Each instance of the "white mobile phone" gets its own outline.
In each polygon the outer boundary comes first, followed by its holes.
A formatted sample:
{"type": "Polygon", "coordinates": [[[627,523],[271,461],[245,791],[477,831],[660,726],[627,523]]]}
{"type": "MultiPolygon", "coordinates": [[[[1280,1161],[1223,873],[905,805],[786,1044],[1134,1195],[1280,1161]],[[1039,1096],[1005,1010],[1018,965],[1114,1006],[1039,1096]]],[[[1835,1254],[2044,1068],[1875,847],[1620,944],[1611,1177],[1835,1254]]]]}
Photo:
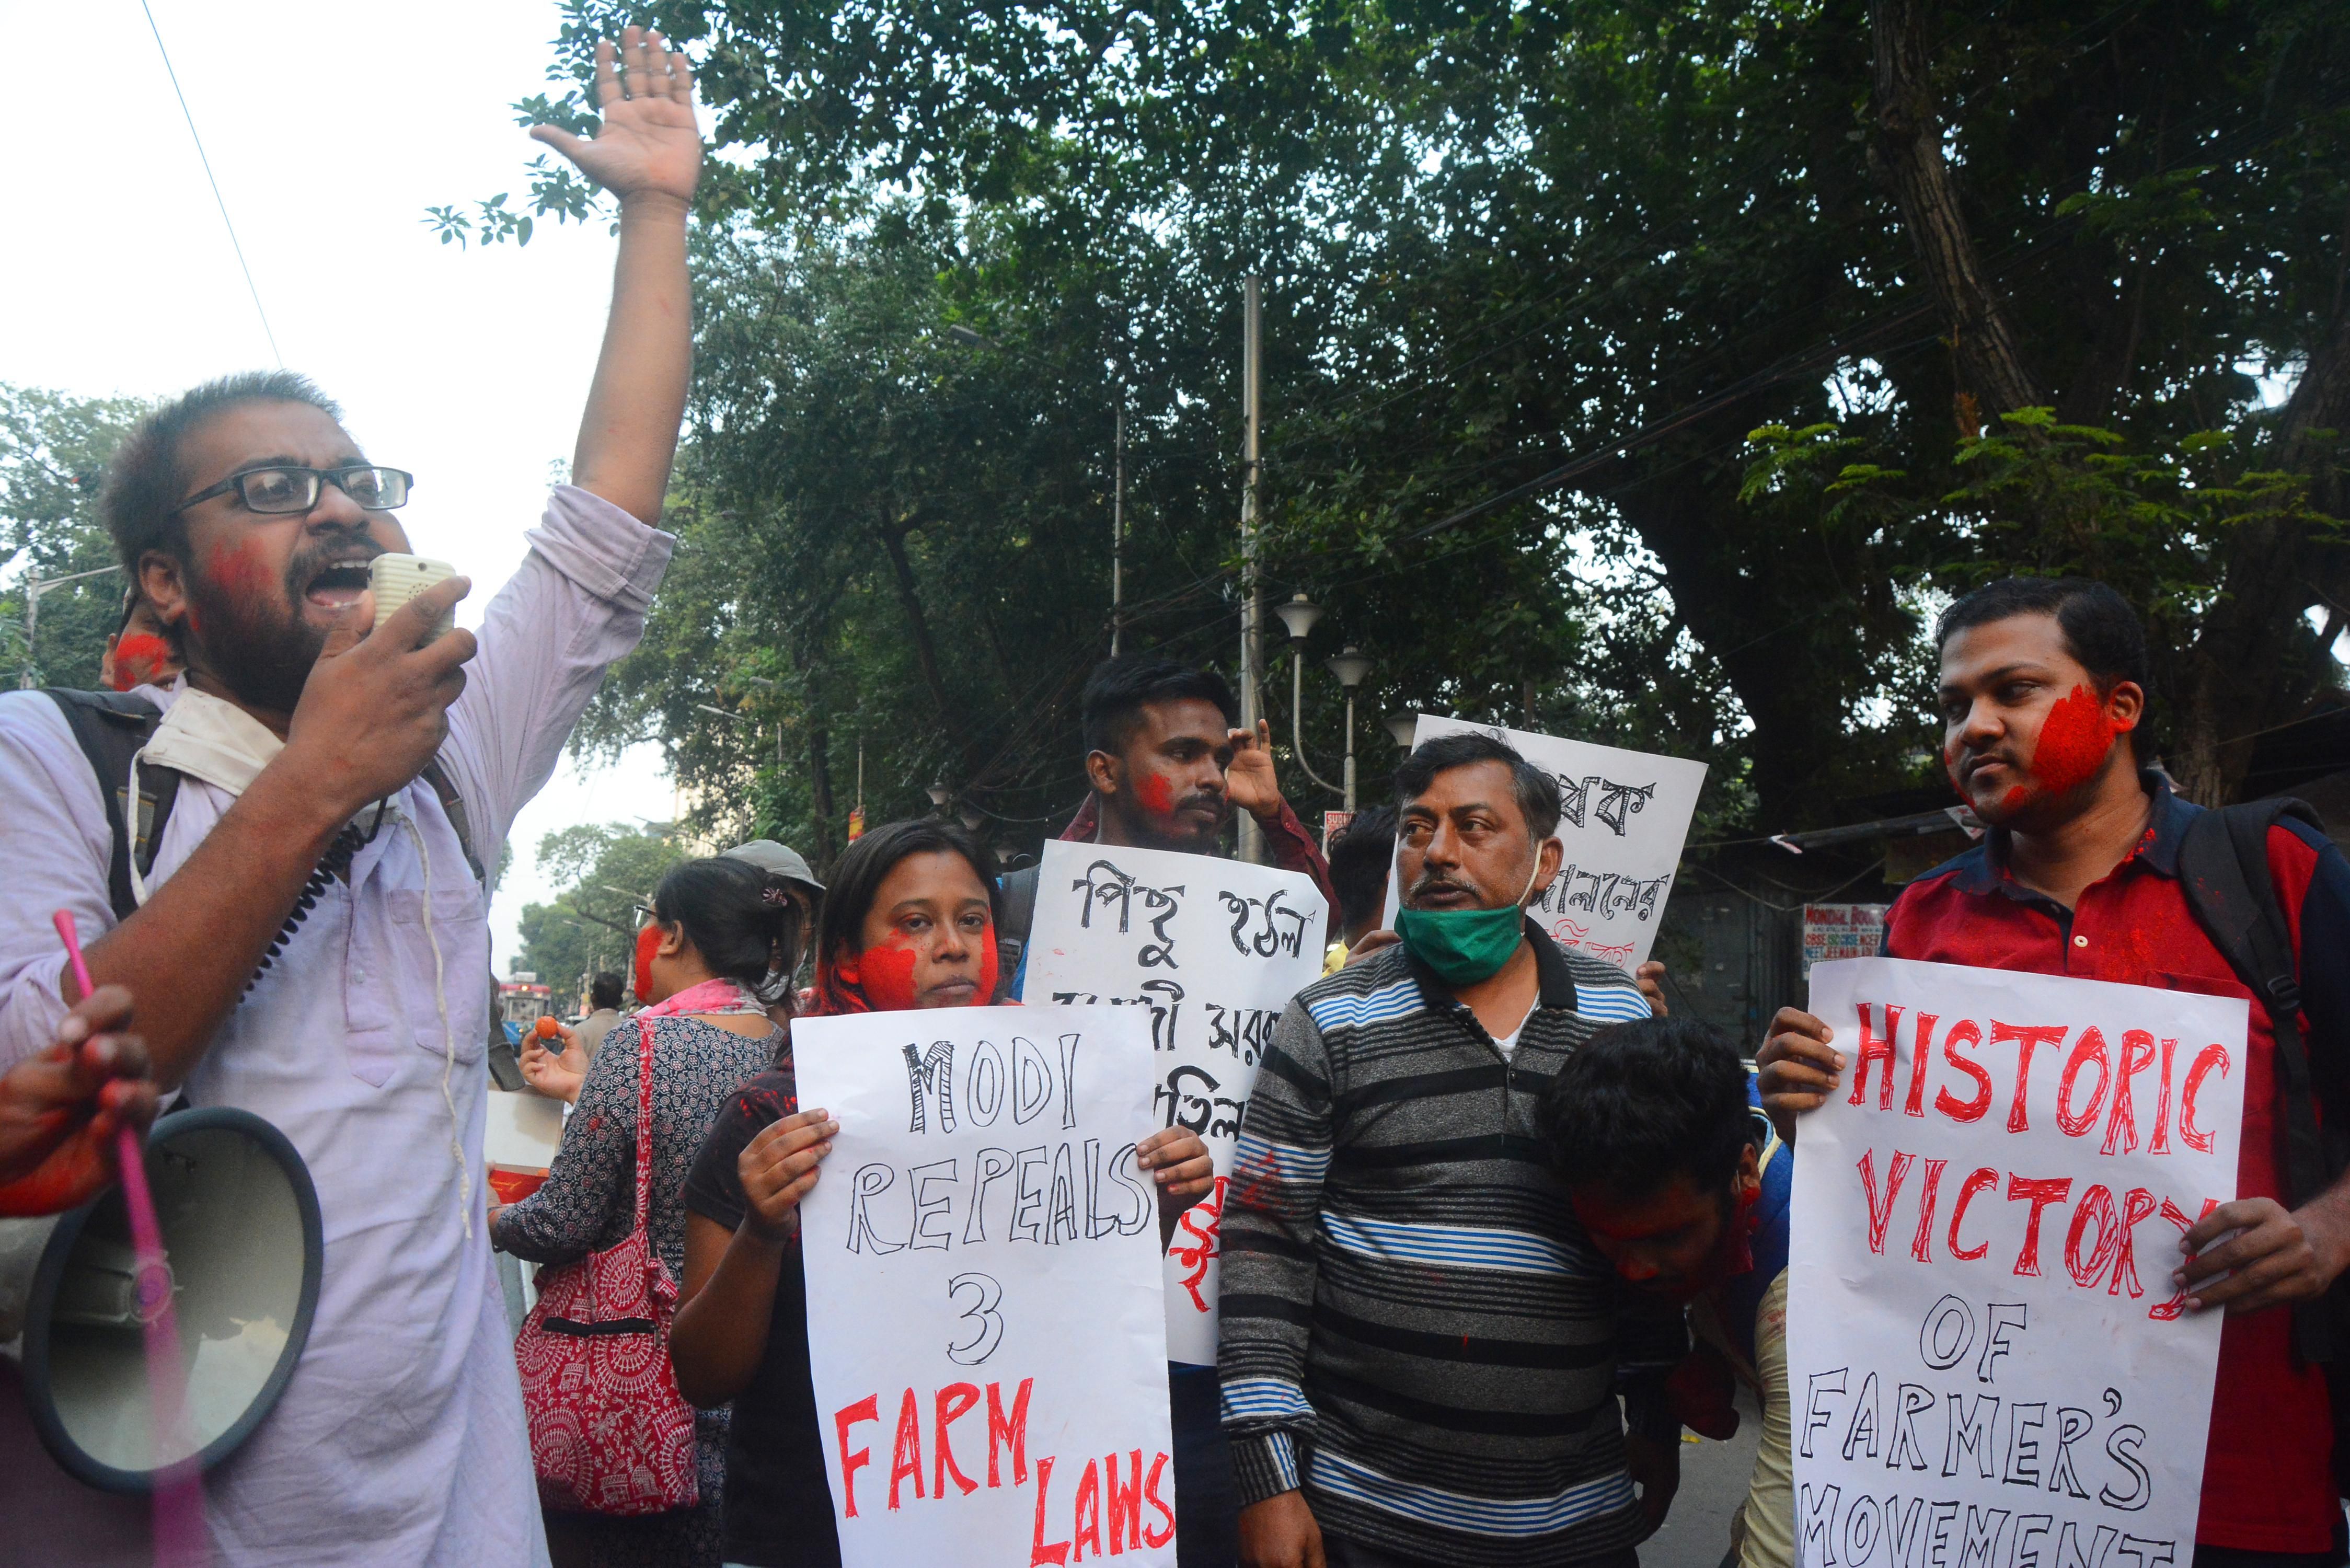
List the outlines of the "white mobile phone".
{"type": "MultiPolygon", "coordinates": [[[[375,599],[375,625],[379,627],[417,594],[454,574],[454,568],[447,563],[406,554],[388,553],[375,556],[369,564],[369,585],[375,599]]],[[[429,630],[427,641],[439,637],[454,628],[453,608],[429,630]]]]}

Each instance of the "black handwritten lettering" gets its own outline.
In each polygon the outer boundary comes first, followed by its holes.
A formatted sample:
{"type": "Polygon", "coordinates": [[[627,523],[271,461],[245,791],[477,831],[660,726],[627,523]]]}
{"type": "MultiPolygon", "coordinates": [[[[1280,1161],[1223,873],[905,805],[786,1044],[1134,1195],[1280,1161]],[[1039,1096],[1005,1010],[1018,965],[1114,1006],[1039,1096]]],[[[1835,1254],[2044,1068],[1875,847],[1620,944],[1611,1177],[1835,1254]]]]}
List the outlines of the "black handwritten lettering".
{"type": "MultiPolygon", "coordinates": [[[[957,1321],[971,1320],[975,1325],[967,1340],[951,1341],[946,1350],[951,1360],[961,1366],[977,1366],[986,1361],[999,1346],[1005,1328],[998,1309],[1003,1295],[1000,1284],[988,1274],[966,1272],[951,1278],[948,1284],[949,1300],[959,1303],[968,1291],[973,1302],[959,1313],[957,1321]]],[[[966,1484],[963,1489],[967,1492],[973,1489],[966,1484]]]]}

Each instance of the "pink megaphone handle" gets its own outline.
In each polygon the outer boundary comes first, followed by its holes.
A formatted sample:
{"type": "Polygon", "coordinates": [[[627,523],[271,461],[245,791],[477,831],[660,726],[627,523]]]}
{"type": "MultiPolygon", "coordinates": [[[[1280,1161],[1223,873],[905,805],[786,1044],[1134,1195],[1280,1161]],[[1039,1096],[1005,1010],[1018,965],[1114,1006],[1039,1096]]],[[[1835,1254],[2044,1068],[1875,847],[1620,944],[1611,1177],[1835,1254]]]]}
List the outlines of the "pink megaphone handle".
{"type": "MultiPolygon", "coordinates": [[[[144,1165],[144,1144],[137,1129],[126,1126],[118,1134],[118,1161],[136,1260],[134,1299],[142,1322],[151,1399],[151,1454],[180,1446],[186,1376],[178,1344],[172,1278],[144,1165]]],[[[192,1457],[154,1473],[152,1525],[156,1568],[199,1568],[209,1560],[198,1465],[192,1457]]],[[[70,911],[59,910],[52,918],[65,946],[77,985],[85,1000],[94,990],[70,911]]]]}

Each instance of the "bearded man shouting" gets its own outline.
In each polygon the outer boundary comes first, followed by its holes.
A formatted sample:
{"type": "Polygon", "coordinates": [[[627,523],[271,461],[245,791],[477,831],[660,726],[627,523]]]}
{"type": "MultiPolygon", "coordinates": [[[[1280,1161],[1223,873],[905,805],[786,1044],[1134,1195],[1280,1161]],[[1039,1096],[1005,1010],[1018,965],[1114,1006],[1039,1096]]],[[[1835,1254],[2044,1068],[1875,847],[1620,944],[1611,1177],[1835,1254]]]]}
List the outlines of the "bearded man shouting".
{"type": "MultiPolygon", "coordinates": [[[[0,1069],[43,1049],[77,992],[48,926],[51,910],[71,909],[86,933],[93,979],[132,989],[158,1081],[201,1105],[242,1106],[283,1129],[310,1168],[323,1219],[325,1259],[315,1324],[284,1396],[246,1444],[204,1479],[215,1557],[230,1564],[507,1564],[546,1562],[514,1357],[484,1222],[484,1026],[490,956],[484,892],[468,861],[493,862],[516,813],[545,781],[606,666],[633,647],[673,544],[658,522],[687,388],[691,320],[684,226],[702,158],[684,59],[636,28],[598,52],[601,124],[593,142],[536,130],[619,202],[613,306],[570,472],[478,633],[439,628],[468,585],[452,578],[379,619],[367,563],[409,546],[397,518],[412,477],[364,453],[310,382],[286,374],[234,376],[198,389],[155,413],[124,445],[109,475],[103,507],[127,567],[186,664],[177,680],[133,688],[161,720],[31,691],[0,699],[0,1069]],[[85,730],[99,722],[147,727],[139,760],[101,779],[85,730]],[[130,788],[151,806],[127,823],[119,803],[130,788]]],[[[140,1507],[84,1492],[37,1457],[0,1467],[0,1506],[17,1548],[46,1563],[113,1560],[140,1507]]]]}

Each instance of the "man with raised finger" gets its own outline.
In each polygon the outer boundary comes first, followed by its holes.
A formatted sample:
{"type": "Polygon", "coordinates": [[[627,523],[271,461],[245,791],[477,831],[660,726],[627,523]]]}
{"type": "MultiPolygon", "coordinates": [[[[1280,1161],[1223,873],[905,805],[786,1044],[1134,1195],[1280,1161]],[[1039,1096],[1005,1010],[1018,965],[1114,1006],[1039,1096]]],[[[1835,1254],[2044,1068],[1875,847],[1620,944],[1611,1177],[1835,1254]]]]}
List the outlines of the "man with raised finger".
{"type": "MultiPolygon", "coordinates": [[[[65,908],[80,921],[95,981],[135,985],[156,1079],[201,1105],[239,1106],[271,1121],[295,1144],[317,1188],[326,1253],[314,1326],[284,1396],[243,1447],[204,1478],[214,1560],[230,1564],[515,1564],[546,1561],[514,1358],[484,1226],[484,1120],[489,941],[480,864],[492,864],[516,813],[544,782],[607,665],[633,647],[672,545],[657,524],[682,409],[691,347],[684,227],[702,159],[683,59],[631,28],[620,50],[599,49],[600,127],[593,142],[537,130],[619,202],[612,310],[571,470],[478,632],[437,629],[468,586],[453,578],[380,618],[369,588],[369,561],[409,547],[397,518],[411,477],[365,454],[317,387],[286,372],[229,376],[164,405],[127,440],[109,469],[102,508],[124,563],[185,665],[182,676],[128,694],[14,692],[0,700],[0,857],[11,881],[0,911],[0,1068],[44,1048],[74,1000],[47,918],[65,908]],[[109,758],[126,729],[139,749],[117,769],[109,758]]],[[[141,1511],[112,1498],[86,1529],[68,1482],[15,1465],[0,1475],[1,1561],[95,1563],[141,1511]]]]}
{"type": "MultiPolygon", "coordinates": [[[[2251,1004],[2237,1197],[2188,1231],[2177,1266],[2191,1311],[2224,1310],[2194,1561],[2201,1568],[2322,1568],[2344,1561],[2344,1516],[2333,1469],[2334,1419],[2323,1361],[2350,1356],[2334,1303],[2317,1307],[2350,1261],[2350,1182],[2292,1135],[2301,1116],[2339,1129],[2350,1110],[2350,863],[2314,826],[2291,815],[2247,817],[2268,908],[2246,907],[2214,923],[2209,890],[2221,882],[2206,853],[2229,854],[2227,822],[2176,796],[2159,773],[2140,771],[2137,743],[2148,685],[2146,642],[2135,612],[2110,587],[2077,578],[1997,581],[1955,602],[1937,626],[1946,763],[1955,786],[1991,829],[1977,847],[1911,883],[1888,913],[1887,956],[2244,997],[2251,1004]],[[2290,971],[2256,987],[2230,959],[2234,936],[2257,920],[2274,923],[2290,971]],[[2294,1098],[2288,1064],[2305,1052],[2318,1099],[2294,1098]]],[[[1763,1101],[1784,1137],[1838,1085],[1845,1064],[1820,1019],[1790,1007],[1780,1012],[1759,1058],[1763,1101]]]]}

